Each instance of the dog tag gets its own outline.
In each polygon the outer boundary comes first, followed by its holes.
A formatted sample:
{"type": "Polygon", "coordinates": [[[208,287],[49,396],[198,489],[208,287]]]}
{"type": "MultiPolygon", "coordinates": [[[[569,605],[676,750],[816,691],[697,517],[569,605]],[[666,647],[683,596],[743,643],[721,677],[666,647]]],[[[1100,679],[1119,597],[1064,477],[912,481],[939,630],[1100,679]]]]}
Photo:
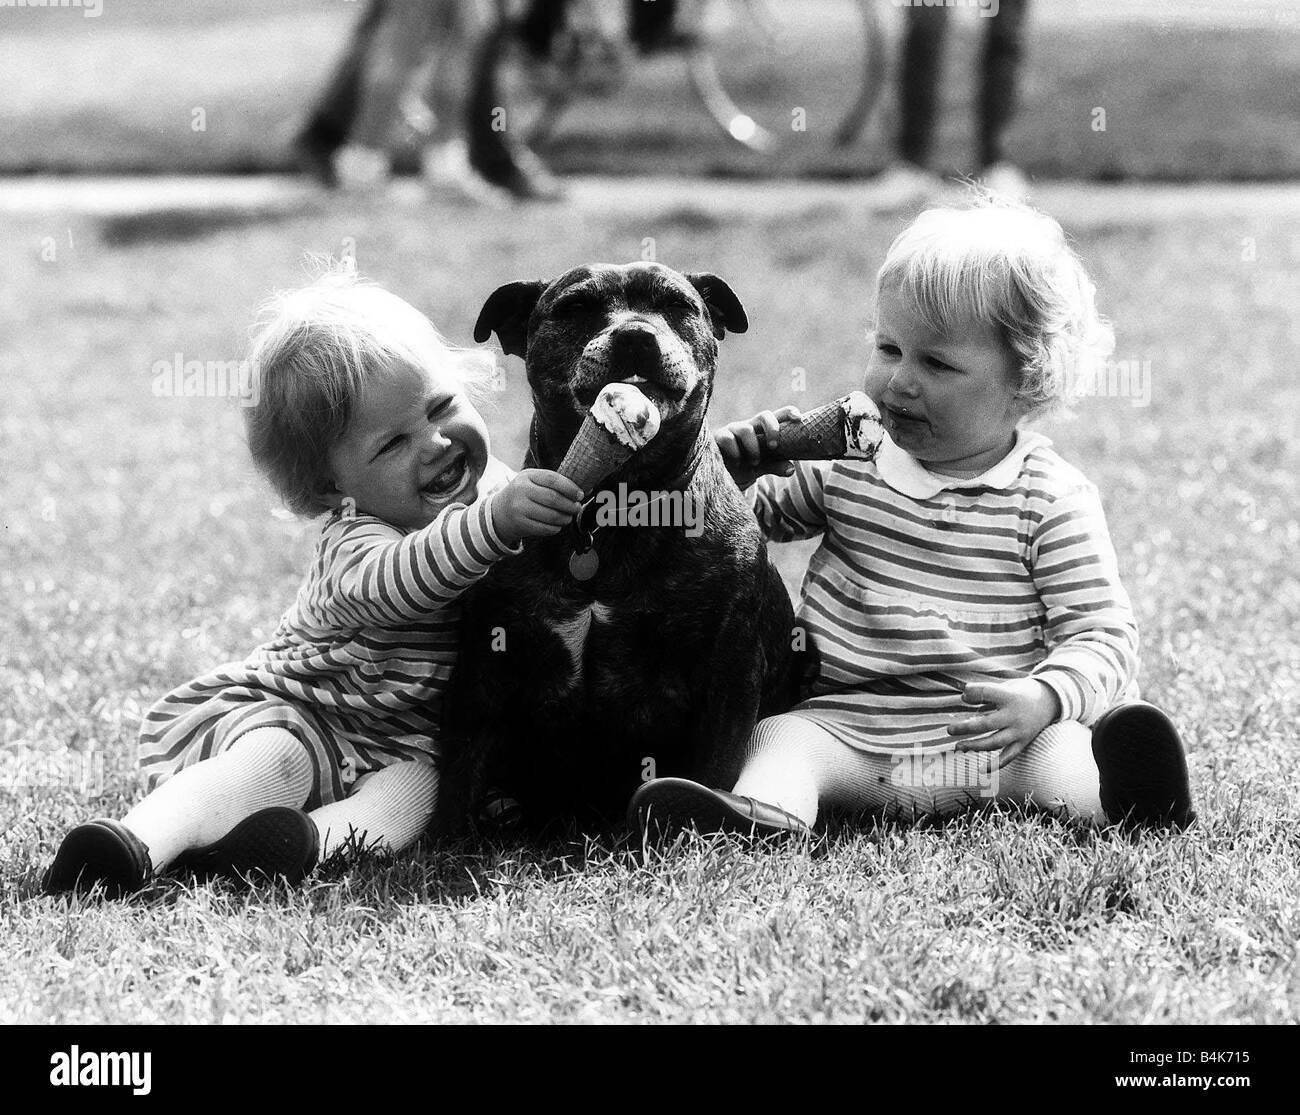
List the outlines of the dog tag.
{"type": "Polygon", "coordinates": [[[571,575],[577,580],[584,581],[591,579],[596,574],[599,564],[598,556],[594,549],[583,552],[575,552],[570,556],[568,567],[571,575]]]}

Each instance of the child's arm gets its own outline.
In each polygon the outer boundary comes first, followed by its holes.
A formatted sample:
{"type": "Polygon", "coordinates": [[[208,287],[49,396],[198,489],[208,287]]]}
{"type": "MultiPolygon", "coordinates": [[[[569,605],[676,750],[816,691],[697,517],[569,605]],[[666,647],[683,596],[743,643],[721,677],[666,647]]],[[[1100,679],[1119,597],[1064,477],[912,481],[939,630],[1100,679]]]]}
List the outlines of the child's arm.
{"type": "Polygon", "coordinates": [[[777,443],[779,420],[800,415],[796,407],[788,406],[776,412],[764,411],[750,420],[731,423],[715,431],[714,436],[728,469],[742,490],[749,488],[753,510],[768,541],[781,542],[812,537],[825,530],[824,485],[828,462],[793,462],[768,456],[763,449],[771,450],[777,443]]]}
{"type": "Polygon", "coordinates": [[[778,543],[810,538],[823,533],[827,525],[825,505],[825,479],[833,463],[825,461],[801,461],[796,463],[793,474],[787,477],[763,476],[750,491],[752,507],[761,529],[767,540],[778,543]]]}
{"type": "Polygon", "coordinates": [[[1060,720],[1077,720],[1089,725],[1122,696],[1135,678],[1138,664],[1138,632],[1129,597],[1120,580],[1117,561],[1097,491],[1090,486],[1057,499],[1036,531],[1031,547],[1032,576],[1047,613],[1045,636],[1050,652],[1031,675],[1052,689],[1061,705],[1060,720]]]}
{"type": "Polygon", "coordinates": [[[1031,543],[1031,575],[1048,614],[1044,636],[1050,651],[1029,677],[1001,683],[967,685],[964,697],[976,715],[948,727],[951,735],[976,738],[958,745],[968,750],[1000,750],[999,767],[1012,760],[1046,727],[1063,719],[1091,723],[1126,691],[1136,674],[1138,635],[1128,596],[1119,578],[1117,563],[1098,496],[1092,488],[1075,491],[1055,501],[1040,524],[1031,543]]]}
{"type": "Polygon", "coordinates": [[[417,619],[455,599],[501,558],[517,551],[523,539],[558,533],[580,509],[577,486],[558,473],[532,468],[516,475],[508,484],[468,505],[454,504],[444,509],[430,525],[406,535],[370,517],[334,524],[339,536],[320,558],[328,566],[322,572],[323,604],[354,626],[402,623],[417,619]]]}

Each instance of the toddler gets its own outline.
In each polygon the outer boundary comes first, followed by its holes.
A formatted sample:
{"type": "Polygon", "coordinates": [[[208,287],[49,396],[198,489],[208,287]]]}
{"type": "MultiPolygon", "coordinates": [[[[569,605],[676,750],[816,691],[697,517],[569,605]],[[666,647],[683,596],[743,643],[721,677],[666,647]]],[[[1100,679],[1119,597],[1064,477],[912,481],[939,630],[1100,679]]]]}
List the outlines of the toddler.
{"type": "Polygon", "coordinates": [[[1062,402],[1074,377],[1095,370],[1111,348],[1111,336],[1094,307],[1094,289],[1057,222],[1028,208],[984,198],[970,207],[927,210],[895,240],[878,275],[877,318],[864,389],[880,409],[887,435],[875,461],[769,462],[780,414],[766,413],[718,431],[717,442],[742,486],[766,471],[753,490],[753,508],[770,541],[822,537],[803,580],[796,638],[806,638],[813,662],[801,704],[756,726],[739,780],[731,793],[672,778],[647,782],[633,799],[630,820],[710,829],[805,830],[823,807],[940,816],[987,797],[1029,803],[1088,821],[1184,826],[1193,819],[1183,746],[1165,714],[1136,699],[1138,635],[1095,487],[1021,420],[1062,402]]]}
{"type": "Polygon", "coordinates": [[[456,661],[459,596],[503,556],[517,552],[524,538],[558,533],[579,510],[577,485],[555,472],[528,469],[515,476],[489,454],[488,429],[467,396],[471,376],[425,317],[399,298],[344,271],[270,301],[250,355],[260,378],[261,402],[246,412],[251,455],[293,511],[305,516],[328,514],[311,568],[273,638],[244,660],[216,669],[168,694],[147,713],[140,733],[140,763],[151,792],[119,821],[96,818],[66,835],[44,882],[50,893],[100,884],[116,895],[140,889],[158,872],[179,867],[230,877],[256,870],[299,880],[335,850],[370,847],[398,852],[418,838],[431,818],[437,800],[436,729],[442,695],[456,661]]]}

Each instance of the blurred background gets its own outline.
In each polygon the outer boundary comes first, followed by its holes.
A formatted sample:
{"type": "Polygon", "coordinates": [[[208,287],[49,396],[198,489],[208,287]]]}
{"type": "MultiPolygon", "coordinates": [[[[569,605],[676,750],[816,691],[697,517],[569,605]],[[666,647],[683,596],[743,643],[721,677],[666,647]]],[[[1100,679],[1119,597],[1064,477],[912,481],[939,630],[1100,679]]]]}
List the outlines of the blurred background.
{"type": "MultiPolygon", "coordinates": [[[[295,169],[292,141],[367,8],[366,0],[222,0],[210,4],[170,0],[95,0],[100,9],[0,8],[0,67],[7,88],[0,104],[0,172],[245,173],[295,169]],[[192,127],[196,107],[206,116],[203,131],[192,127]]],[[[1105,180],[1285,179],[1300,175],[1300,11],[1293,0],[1034,0],[1029,8],[1020,81],[1021,106],[1007,137],[1008,157],[1034,178],[1105,180]],[[1099,105],[1107,109],[1106,143],[1096,143],[1088,114],[1099,105]]],[[[725,141],[689,86],[680,54],[634,58],[615,92],[575,99],[538,151],[558,173],[866,176],[884,168],[891,157],[886,137],[898,114],[892,78],[859,141],[843,151],[818,143],[827,105],[846,107],[860,63],[861,36],[843,22],[854,3],[792,0],[766,6],[780,11],[788,55],[776,77],[754,53],[744,58],[748,28],[722,47],[730,81],[744,85],[746,62],[754,71],[749,99],[783,117],[791,104],[809,107],[808,141],[769,159],[725,141]]],[[[985,20],[974,1],[954,9],[932,162],[940,172],[970,172],[972,73],[985,20]]],[[[878,0],[884,34],[895,46],[907,7],[899,0],[878,0]]],[[[689,27],[695,5],[681,0],[678,20],[689,27]]],[[[594,0],[617,15],[624,0],[594,0]]]]}

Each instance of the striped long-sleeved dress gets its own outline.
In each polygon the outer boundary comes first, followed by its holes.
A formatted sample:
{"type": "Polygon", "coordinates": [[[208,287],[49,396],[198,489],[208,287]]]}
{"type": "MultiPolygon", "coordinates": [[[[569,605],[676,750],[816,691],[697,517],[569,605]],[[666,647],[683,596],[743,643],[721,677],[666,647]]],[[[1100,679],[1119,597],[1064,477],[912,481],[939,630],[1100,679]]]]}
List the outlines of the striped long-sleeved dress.
{"type": "Polygon", "coordinates": [[[1117,699],[1136,697],[1137,632],[1096,489],[1080,472],[1061,459],[1042,435],[1020,431],[1010,455],[976,478],[936,476],[886,438],[876,461],[801,462],[792,478],[762,477],[753,490],[754,509],[769,540],[782,541],[824,535],[804,577],[797,619],[819,661],[794,714],[807,717],[857,749],[885,754],[908,748],[952,748],[956,742],[945,730],[957,714],[972,714],[960,697],[965,683],[1035,676],[1059,696],[1064,719],[1089,724],[1117,699]]]}
{"type": "Polygon", "coordinates": [[[273,726],[289,729],[305,743],[316,772],[308,808],[342,799],[357,776],[401,760],[433,756],[440,702],[457,657],[460,594],[510,550],[494,532],[491,509],[496,492],[512,474],[493,458],[478,487],[483,495],[470,505],[451,504],[428,526],[408,534],[372,516],[333,512],[324,525],[311,569],[273,638],[243,661],[225,665],[169,693],[149,710],[140,729],[140,763],[150,789],[181,769],[215,755],[253,728],[273,726]]]}

